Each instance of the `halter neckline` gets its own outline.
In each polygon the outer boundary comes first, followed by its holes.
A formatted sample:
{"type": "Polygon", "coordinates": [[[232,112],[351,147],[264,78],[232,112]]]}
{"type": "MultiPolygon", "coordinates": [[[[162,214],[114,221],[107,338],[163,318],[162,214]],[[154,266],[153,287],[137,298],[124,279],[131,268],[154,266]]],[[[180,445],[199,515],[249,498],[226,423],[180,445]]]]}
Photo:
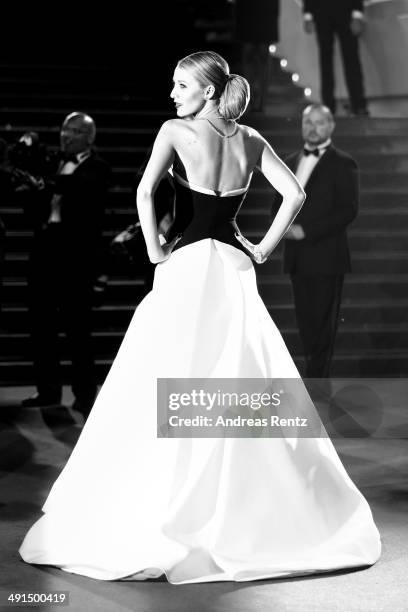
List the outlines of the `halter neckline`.
{"type": "Polygon", "coordinates": [[[238,129],[238,125],[234,120],[235,126],[235,127],[232,133],[230,134],[224,134],[211,120],[206,117],[202,117],[199,119],[204,120],[206,120],[216,133],[223,138],[229,138],[233,136],[237,133],[238,129]]]}

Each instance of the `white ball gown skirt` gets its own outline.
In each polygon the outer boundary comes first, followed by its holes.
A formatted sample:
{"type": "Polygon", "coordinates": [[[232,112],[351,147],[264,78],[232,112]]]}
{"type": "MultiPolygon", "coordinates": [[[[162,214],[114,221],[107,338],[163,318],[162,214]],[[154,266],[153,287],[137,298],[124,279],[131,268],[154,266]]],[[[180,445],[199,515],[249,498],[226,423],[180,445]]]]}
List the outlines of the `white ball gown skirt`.
{"type": "Polygon", "coordinates": [[[19,551],[26,563],[55,565],[66,571],[103,580],[114,580],[134,575],[136,580],[148,568],[152,576],[164,573],[172,584],[218,581],[243,581],[320,572],[373,564],[380,556],[380,538],[367,502],[346,473],[329,438],[157,438],[156,383],[157,377],[234,378],[299,378],[298,372],[280,334],[269,315],[257,291],[255,272],[250,258],[240,250],[214,239],[205,239],[176,250],[169,259],[156,267],[153,290],[145,297],[136,310],[119,351],[70,458],[53,487],[43,508],[44,514],[28,531],[19,551]]]}

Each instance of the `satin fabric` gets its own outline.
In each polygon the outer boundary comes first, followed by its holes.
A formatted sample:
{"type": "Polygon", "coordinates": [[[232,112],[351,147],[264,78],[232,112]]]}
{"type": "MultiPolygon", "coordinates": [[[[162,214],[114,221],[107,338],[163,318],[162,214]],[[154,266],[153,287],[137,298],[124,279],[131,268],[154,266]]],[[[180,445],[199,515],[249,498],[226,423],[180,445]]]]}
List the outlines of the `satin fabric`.
{"type": "Polygon", "coordinates": [[[329,438],[207,438],[157,438],[156,377],[300,378],[281,336],[258,293],[252,260],[240,249],[212,238],[204,238],[176,250],[169,259],[156,267],[153,289],[138,306],[116,358],[69,461],[52,488],[43,508],[45,514],[30,528],[19,551],[26,562],[53,565],[70,572],[104,580],[144,576],[137,573],[150,568],[174,584],[225,580],[241,581],[313,573],[374,564],[380,554],[380,539],[368,504],[348,476],[329,438]]]}

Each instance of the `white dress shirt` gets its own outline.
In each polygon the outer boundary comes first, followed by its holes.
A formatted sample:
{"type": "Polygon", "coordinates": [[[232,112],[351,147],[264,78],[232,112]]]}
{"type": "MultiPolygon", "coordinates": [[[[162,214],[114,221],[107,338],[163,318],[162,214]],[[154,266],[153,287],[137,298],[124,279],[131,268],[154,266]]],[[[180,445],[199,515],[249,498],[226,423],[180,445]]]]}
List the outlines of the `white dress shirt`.
{"type": "MultiPolygon", "coordinates": [[[[62,162],[60,168],[58,172],[59,175],[69,175],[73,173],[80,164],[88,158],[90,154],[89,150],[76,154],[77,161],[76,163],[72,161],[62,162]]],[[[51,211],[50,216],[48,220],[48,224],[53,223],[61,223],[61,208],[60,206],[61,194],[54,194],[51,201],[51,211]]]]}
{"type": "Polygon", "coordinates": [[[312,154],[307,156],[303,154],[301,156],[295,174],[300,184],[304,188],[308,181],[315,167],[327,148],[331,143],[331,138],[316,147],[312,147],[306,144],[305,147],[307,149],[312,150],[316,148],[319,150],[319,157],[312,154]]]}

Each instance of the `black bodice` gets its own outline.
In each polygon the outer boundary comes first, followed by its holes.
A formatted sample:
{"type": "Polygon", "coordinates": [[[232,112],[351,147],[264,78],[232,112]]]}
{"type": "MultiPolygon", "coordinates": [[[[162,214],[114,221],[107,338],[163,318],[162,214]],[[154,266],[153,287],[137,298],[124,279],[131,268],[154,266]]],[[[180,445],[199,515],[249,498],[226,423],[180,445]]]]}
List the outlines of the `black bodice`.
{"type": "Polygon", "coordinates": [[[245,198],[246,192],[222,197],[216,194],[208,194],[194,190],[175,180],[174,184],[175,192],[175,220],[167,236],[167,241],[171,241],[177,234],[182,234],[182,238],[178,242],[173,250],[204,239],[211,238],[231,245],[243,251],[248,255],[247,251],[235,237],[238,227],[236,223],[236,217],[245,198]]]}

